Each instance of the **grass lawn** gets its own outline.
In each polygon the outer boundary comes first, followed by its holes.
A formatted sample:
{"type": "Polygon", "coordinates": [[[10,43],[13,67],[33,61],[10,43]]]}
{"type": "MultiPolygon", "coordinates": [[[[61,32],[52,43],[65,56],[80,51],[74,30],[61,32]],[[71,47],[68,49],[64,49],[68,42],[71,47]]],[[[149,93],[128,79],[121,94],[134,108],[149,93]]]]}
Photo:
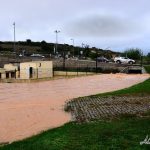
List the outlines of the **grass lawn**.
{"type": "MultiPolygon", "coordinates": [[[[79,124],[71,123],[66,124],[63,126],[58,128],[52,129],[36,136],[27,139],[22,141],[12,143],[12,144],[0,147],[0,150],[125,150],[123,149],[132,150],[150,150],[150,145],[140,145],[140,141],[142,141],[145,139],[146,135],[150,135],[150,117],[144,118],[138,118],[131,116],[120,116],[120,118],[115,120],[109,121],[100,121],[88,123],[79,124]]],[[[95,96],[110,95],[134,95],[139,94],[150,95],[150,79],[144,82],[129,88],[111,93],[102,94],[95,96]]],[[[148,112],[148,117],[150,114],[150,112],[148,112]]]]}

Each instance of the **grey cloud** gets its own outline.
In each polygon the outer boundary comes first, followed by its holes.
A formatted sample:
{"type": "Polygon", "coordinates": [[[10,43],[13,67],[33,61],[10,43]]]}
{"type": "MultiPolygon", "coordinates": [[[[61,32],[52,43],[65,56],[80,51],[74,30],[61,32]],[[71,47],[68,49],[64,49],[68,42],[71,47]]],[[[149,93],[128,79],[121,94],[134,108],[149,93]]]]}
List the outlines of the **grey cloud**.
{"type": "Polygon", "coordinates": [[[27,38],[34,40],[40,40],[55,41],[55,37],[54,30],[61,30],[61,33],[59,35],[59,43],[71,43],[70,38],[74,38],[76,44],[80,45],[82,42],[86,42],[92,45],[99,47],[104,46],[104,48],[109,46],[112,48],[120,47],[121,49],[127,45],[135,46],[134,45],[145,47],[149,48],[149,42],[144,42],[148,40],[147,35],[150,36],[150,23],[149,19],[150,13],[150,0],[85,0],[45,0],[41,1],[33,0],[1,0],[0,11],[1,9],[1,13],[0,20],[1,18],[0,31],[0,40],[13,40],[13,28],[12,24],[15,20],[16,24],[16,40],[24,40],[27,38]]]}
{"type": "Polygon", "coordinates": [[[66,27],[66,31],[69,35],[73,36],[86,37],[122,37],[131,36],[136,34],[142,29],[142,25],[141,25],[135,21],[133,21],[129,19],[124,19],[114,16],[94,15],[96,16],[93,16],[81,18],[78,21],[69,23],[66,27]]]}

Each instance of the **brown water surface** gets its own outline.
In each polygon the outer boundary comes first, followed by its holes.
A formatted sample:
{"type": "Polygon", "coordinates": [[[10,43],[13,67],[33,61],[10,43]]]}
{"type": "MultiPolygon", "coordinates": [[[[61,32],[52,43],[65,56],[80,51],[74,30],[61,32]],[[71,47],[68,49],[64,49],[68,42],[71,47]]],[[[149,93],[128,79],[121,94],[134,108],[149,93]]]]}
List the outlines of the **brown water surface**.
{"type": "Polygon", "coordinates": [[[47,129],[57,127],[62,125],[68,122],[72,119],[71,118],[70,114],[63,111],[63,107],[65,103],[65,101],[73,98],[95,94],[100,93],[118,90],[119,89],[125,88],[143,81],[149,77],[149,75],[134,75],[114,74],[110,74],[104,75],[96,75],[92,76],[82,77],[67,79],[63,79],[33,83],[0,83],[0,143],[5,142],[10,142],[28,137],[47,129]]]}

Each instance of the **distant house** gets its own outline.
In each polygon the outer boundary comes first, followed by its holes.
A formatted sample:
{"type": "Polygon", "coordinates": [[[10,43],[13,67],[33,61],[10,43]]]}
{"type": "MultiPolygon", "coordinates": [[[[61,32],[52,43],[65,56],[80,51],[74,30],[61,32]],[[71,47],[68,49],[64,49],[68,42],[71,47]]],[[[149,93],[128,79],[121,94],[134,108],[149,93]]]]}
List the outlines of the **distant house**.
{"type": "Polygon", "coordinates": [[[34,62],[30,62],[20,63],[20,79],[31,79],[44,78],[53,77],[53,68],[52,61],[32,61],[34,62]]]}
{"type": "Polygon", "coordinates": [[[10,79],[14,78],[19,79],[31,79],[46,78],[53,77],[53,66],[52,61],[34,61],[30,62],[26,62],[17,64],[6,64],[5,63],[4,68],[0,68],[0,79],[10,79]]]}
{"type": "Polygon", "coordinates": [[[15,66],[11,64],[6,64],[5,63],[4,68],[0,68],[0,79],[5,79],[16,78],[17,70],[18,70],[17,66],[15,66]]]}
{"type": "Polygon", "coordinates": [[[0,68],[0,79],[5,79],[6,77],[6,73],[4,68],[0,68]]]}

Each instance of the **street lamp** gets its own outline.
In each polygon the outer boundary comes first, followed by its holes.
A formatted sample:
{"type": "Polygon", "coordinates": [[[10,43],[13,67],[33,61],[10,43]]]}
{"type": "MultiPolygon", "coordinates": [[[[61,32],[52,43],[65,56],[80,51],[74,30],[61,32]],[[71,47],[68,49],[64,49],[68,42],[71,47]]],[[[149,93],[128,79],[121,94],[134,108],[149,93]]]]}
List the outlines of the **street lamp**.
{"type": "Polygon", "coordinates": [[[58,33],[60,33],[60,31],[58,30],[53,31],[56,33],[56,37],[55,50],[55,55],[57,53],[58,41],[58,33]]]}
{"type": "Polygon", "coordinates": [[[95,63],[96,67],[96,73],[98,73],[98,68],[97,70],[98,66],[98,52],[96,48],[96,65],[95,63]]]}
{"type": "Polygon", "coordinates": [[[15,46],[16,40],[16,34],[15,36],[16,28],[15,30],[16,25],[14,21],[13,25],[14,27],[14,51],[16,54],[16,44],[15,46]]]}
{"type": "Polygon", "coordinates": [[[83,47],[83,46],[86,44],[82,43],[82,49],[83,47]]]}
{"type": "Polygon", "coordinates": [[[73,43],[73,58],[74,56],[74,39],[70,39],[73,43]]]}
{"type": "Polygon", "coordinates": [[[86,44],[82,43],[82,51],[80,53],[82,57],[83,54],[83,49],[85,45],[86,44]]]}

